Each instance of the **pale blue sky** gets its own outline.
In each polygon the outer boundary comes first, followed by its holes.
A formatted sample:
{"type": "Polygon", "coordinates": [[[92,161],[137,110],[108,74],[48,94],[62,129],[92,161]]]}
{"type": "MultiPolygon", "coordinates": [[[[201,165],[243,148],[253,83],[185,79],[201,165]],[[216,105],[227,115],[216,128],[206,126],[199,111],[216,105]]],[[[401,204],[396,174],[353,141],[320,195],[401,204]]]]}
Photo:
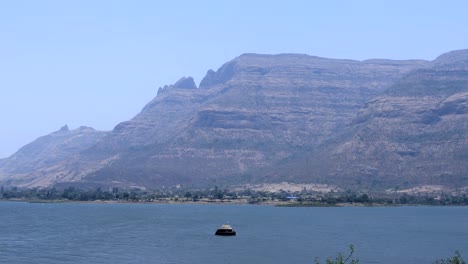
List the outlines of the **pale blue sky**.
{"type": "Polygon", "coordinates": [[[198,84],[208,69],[217,69],[225,62],[243,53],[302,53],[325,57],[355,59],[383,58],[398,59],[433,59],[440,54],[451,50],[468,48],[468,1],[377,1],[293,1],[200,1],[108,1],[16,0],[12,1],[0,1],[0,158],[11,155],[20,147],[38,137],[59,129],[62,125],[67,124],[72,128],[85,125],[104,130],[110,130],[118,123],[129,119],[139,112],[143,106],[155,96],[159,86],[173,83],[183,76],[193,76],[198,84]]]}

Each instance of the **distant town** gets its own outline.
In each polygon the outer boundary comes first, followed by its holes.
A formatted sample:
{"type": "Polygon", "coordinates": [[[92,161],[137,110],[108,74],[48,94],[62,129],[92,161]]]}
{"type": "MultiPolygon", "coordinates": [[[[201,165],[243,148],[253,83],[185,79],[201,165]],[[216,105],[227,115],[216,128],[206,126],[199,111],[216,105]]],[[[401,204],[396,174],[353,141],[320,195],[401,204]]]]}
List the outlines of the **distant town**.
{"type": "Polygon", "coordinates": [[[201,189],[191,189],[179,187],[166,188],[152,191],[137,189],[124,190],[117,187],[106,189],[99,188],[91,189],[84,189],[69,187],[64,189],[48,188],[40,188],[24,189],[16,187],[8,188],[0,187],[0,200],[7,201],[52,202],[104,202],[127,203],[187,203],[208,204],[212,203],[227,204],[244,204],[301,207],[365,206],[427,205],[442,206],[455,205],[464,206],[468,205],[468,197],[466,193],[441,192],[433,193],[418,193],[378,192],[368,193],[351,191],[331,190],[327,192],[320,192],[304,189],[300,191],[287,191],[281,190],[273,192],[247,189],[239,190],[216,187],[201,189]]]}

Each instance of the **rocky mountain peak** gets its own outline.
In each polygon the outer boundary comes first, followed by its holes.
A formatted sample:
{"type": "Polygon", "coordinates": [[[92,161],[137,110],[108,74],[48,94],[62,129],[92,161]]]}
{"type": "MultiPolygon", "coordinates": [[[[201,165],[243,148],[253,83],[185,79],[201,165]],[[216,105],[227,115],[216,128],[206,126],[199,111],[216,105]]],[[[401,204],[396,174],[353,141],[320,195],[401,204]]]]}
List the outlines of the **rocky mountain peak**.
{"type": "Polygon", "coordinates": [[[221,84],[227,81],[233,77],[236,71],[236,63],[234,60],[225,64],[220,68],[216,72],[210,69],[202,80],[200,84],[200,88],[206,88],[214,85],[221,84]]]}
{"type": "Polygon", "coordinates": [[[197,87],[195,83],[193,78],[191,77],[182,77],[181,79],[176,82],[173,86],[173,88],[184,89],[197,89],[197,87]]]}
{"type": "Polygon", "coordinates": [[[260,77],[267,75],[273,68],[276,71],[283,71],[287,72],[290,71],[290,66],[295,67],[296,64],[303,65],[308,65],[311,61],[324,60],[334,60],[301,54],[283,54],[273,55],[249,53],[245,53],[224,64],[216,72],[210,69],[200,83],[200,88],[205,88],[226,83],[232,79],[244,80],[249,79],[253,76],[260,77]]]}
{"type": "Polygon", "coordinates": [[[467,63],[468,65],[468,49],[464,49],[462,50],[457,50],[445,53],[436,58],[433,62],[433,64],[438,65],[457,64],[462,63],[466,65],[467,63]]]}
{"type": "Polygon", "coordinates": [[[173,88],[178,89],[186,89],[188,90],[197,89],[197,87],[192,77],[182,77],[182,78],[172,85],[166,85],[163,87],[159,87],[158,90],[157,95],[159,95],[163,93],[163,92],[173,88]]]}
{"type": "Polygon", "coordinates": [[[109,133],[105,131],[97,131],[90,127],[82,126],[76,129],[70,130],[66,124],[60,130],[41,137],[30,143],[24,146],[8,158],[3,160],[0,169],[0,175],[3,171],[3,176],[7,178],[16,174],[29,173],[33,174],[36,173],[40,174],[42,170],[53,164],[57,164],[80,152],[89,148],[95,144],[109,133]]]}

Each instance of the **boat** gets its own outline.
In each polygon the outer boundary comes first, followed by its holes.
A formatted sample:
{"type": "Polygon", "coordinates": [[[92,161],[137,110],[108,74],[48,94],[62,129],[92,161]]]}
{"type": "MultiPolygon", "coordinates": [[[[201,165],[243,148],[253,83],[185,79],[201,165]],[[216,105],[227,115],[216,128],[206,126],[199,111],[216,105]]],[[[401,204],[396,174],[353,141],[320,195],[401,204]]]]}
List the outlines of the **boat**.
{"type": "Polygon", "coordinates": [[[234,231],[232,227],[230,225],[226,224],[224,224],[216,231],[215,235],[224,236],[234,236],[236,235],[236,231],[234,231]]]}

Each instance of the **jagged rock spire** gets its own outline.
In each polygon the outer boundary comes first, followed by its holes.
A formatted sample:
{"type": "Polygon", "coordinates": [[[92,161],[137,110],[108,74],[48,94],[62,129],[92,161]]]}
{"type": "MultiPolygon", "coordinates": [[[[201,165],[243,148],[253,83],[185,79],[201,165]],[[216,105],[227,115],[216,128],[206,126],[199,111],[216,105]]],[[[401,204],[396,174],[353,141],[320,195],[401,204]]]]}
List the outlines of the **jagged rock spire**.
{"type": "Polygon", "coordinates": [[[195,83],[193,78],[191,77],[184,77],[179,80],[173,85],[174,88],[185,89],[197,89],[197,87],[195,83]]]}

